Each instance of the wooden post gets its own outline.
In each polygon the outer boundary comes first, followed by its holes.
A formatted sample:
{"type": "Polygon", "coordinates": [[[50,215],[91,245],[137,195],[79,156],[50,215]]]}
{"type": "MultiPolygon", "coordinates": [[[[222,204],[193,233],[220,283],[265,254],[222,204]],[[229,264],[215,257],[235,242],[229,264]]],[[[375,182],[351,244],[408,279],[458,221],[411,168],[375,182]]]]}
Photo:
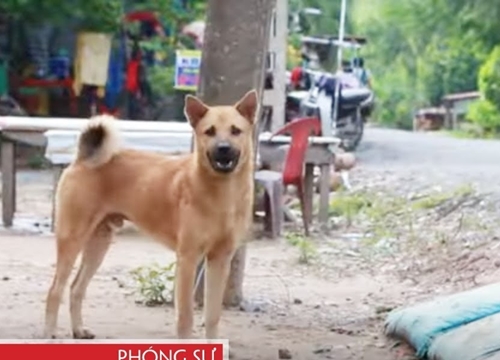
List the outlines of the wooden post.
{"type": "MultiPolygon", "coordinates": [[[[253,88],[262,91],[264,80],[264,70],[266,54],[268,48],[271,16],[276,0],[247,0],[243,1],[223,0],[209,0],[202,56],[200,83],[198,89],[198,96],[209,105],[226,105],[235,103],[242,95],[253,88]]],[[[232,262],[231,273],[226,290],[224,301],[226,305],[238,305],[244,297],[242,289],[245,260],[245,246],[242,246],[235,255],[232,262]]],[[[200,305],[203,301],[203,285],[204,281],[200,281],[195,292],[195,298],[200,305]]]]}

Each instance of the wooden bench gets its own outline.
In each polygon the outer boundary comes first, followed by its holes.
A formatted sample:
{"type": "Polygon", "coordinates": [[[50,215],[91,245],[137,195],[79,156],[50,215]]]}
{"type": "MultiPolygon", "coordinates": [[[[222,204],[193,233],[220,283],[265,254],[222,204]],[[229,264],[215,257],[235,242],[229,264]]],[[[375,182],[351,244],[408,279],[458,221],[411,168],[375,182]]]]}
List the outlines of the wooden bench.
{"type": "MultiPolygon", "coordinates": [[[[3,223],[5,227],[11,227],[16,209],[16,169],[14,161],[15,144],[21,142],[46,146],[46,157],[54,165],[54,185],[56,184],[63,169],[73,160],[77,138],[81,130],[89,120],[82,119],[54,119],[7,117],[0,117],[0,128],[2,139],[2,191],[3,223]]],[[[123,145],[127,147],[168,154],[189,153],[191,148],[192,132],[189,123],[138,121],[130,121],[120,120],[116,122],[122,131],[123,145]]],[[[338,138],[318,137],[310,137],[310,147],[306,155],[305,183],[308,199],[312,204],[313,192],[313,171],[316,166],[320,168],[320,193],[319,220],[322,224],[328,221],[330,170],[334,155],[330,149],[332,145],[336,146],[339,142],[338,138]]],[[[283,146],[289,144],[290,138],[286,136],[278,136],[271,138],[269,133],[262,133],[259,137],[259,154],[263,163],[276,163],[283,161],[284,155],[283,146]]]]}

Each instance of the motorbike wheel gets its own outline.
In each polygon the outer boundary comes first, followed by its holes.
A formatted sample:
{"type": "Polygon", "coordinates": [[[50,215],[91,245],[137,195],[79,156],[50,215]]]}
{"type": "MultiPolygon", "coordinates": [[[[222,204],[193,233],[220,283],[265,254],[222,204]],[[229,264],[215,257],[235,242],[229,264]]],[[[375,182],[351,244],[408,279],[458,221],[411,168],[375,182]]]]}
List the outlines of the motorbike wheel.
{"type": "Polygon", "coordinates": [[[354,129],[348,132],[341,130],[343,129],[338,129],[338,133],[341,140],[340,147],[344,150],[350,152],[355,150],[358,146],[362,139],[364,131],[364,126],[365,122],[363,117],[359,113],[352,116],[350,122],[354,125],[354,129]]]}

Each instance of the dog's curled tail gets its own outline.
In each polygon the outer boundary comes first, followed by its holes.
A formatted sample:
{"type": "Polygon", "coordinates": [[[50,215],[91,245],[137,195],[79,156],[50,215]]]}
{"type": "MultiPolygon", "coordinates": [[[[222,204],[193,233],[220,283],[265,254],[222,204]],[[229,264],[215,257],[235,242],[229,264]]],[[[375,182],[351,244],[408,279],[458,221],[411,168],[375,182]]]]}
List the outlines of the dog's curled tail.
{"type": "Polygon", "coordinates": [[[109,161],[116,154],[120,147],[119,132],[115,124],[116,119],[108,115],[100,115],[92,118],[83,130],[78,140],[76,162],[80,162],[91,168],[95,168],[103,165],[109,161]]]}

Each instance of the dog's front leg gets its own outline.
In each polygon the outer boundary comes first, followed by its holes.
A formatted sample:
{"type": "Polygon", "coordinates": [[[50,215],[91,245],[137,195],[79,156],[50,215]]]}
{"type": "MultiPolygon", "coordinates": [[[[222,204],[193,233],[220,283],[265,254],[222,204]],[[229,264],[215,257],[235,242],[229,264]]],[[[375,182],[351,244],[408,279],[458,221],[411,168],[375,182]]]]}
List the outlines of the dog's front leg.
{"type": "Polygon", "coordinates": [[[198,257],[189,255],[179,254],[177,256],[175,287],[175,304],[177,328],[177,337],[180,339],[188,339],[192,337],[194,304],[193,287],[194,283],[198,257]]]}
{"type": "Polygon", "coordinates": [[[218,327],[221,315],[222,309],[223,298],[230,270],[232,258],[234,254],[234,248],[224,247],[218,248],[208,254],[206,258],[206,273],[205,280],[204,303],[205,334],[207,339],[218,339],[218,327]]]}

